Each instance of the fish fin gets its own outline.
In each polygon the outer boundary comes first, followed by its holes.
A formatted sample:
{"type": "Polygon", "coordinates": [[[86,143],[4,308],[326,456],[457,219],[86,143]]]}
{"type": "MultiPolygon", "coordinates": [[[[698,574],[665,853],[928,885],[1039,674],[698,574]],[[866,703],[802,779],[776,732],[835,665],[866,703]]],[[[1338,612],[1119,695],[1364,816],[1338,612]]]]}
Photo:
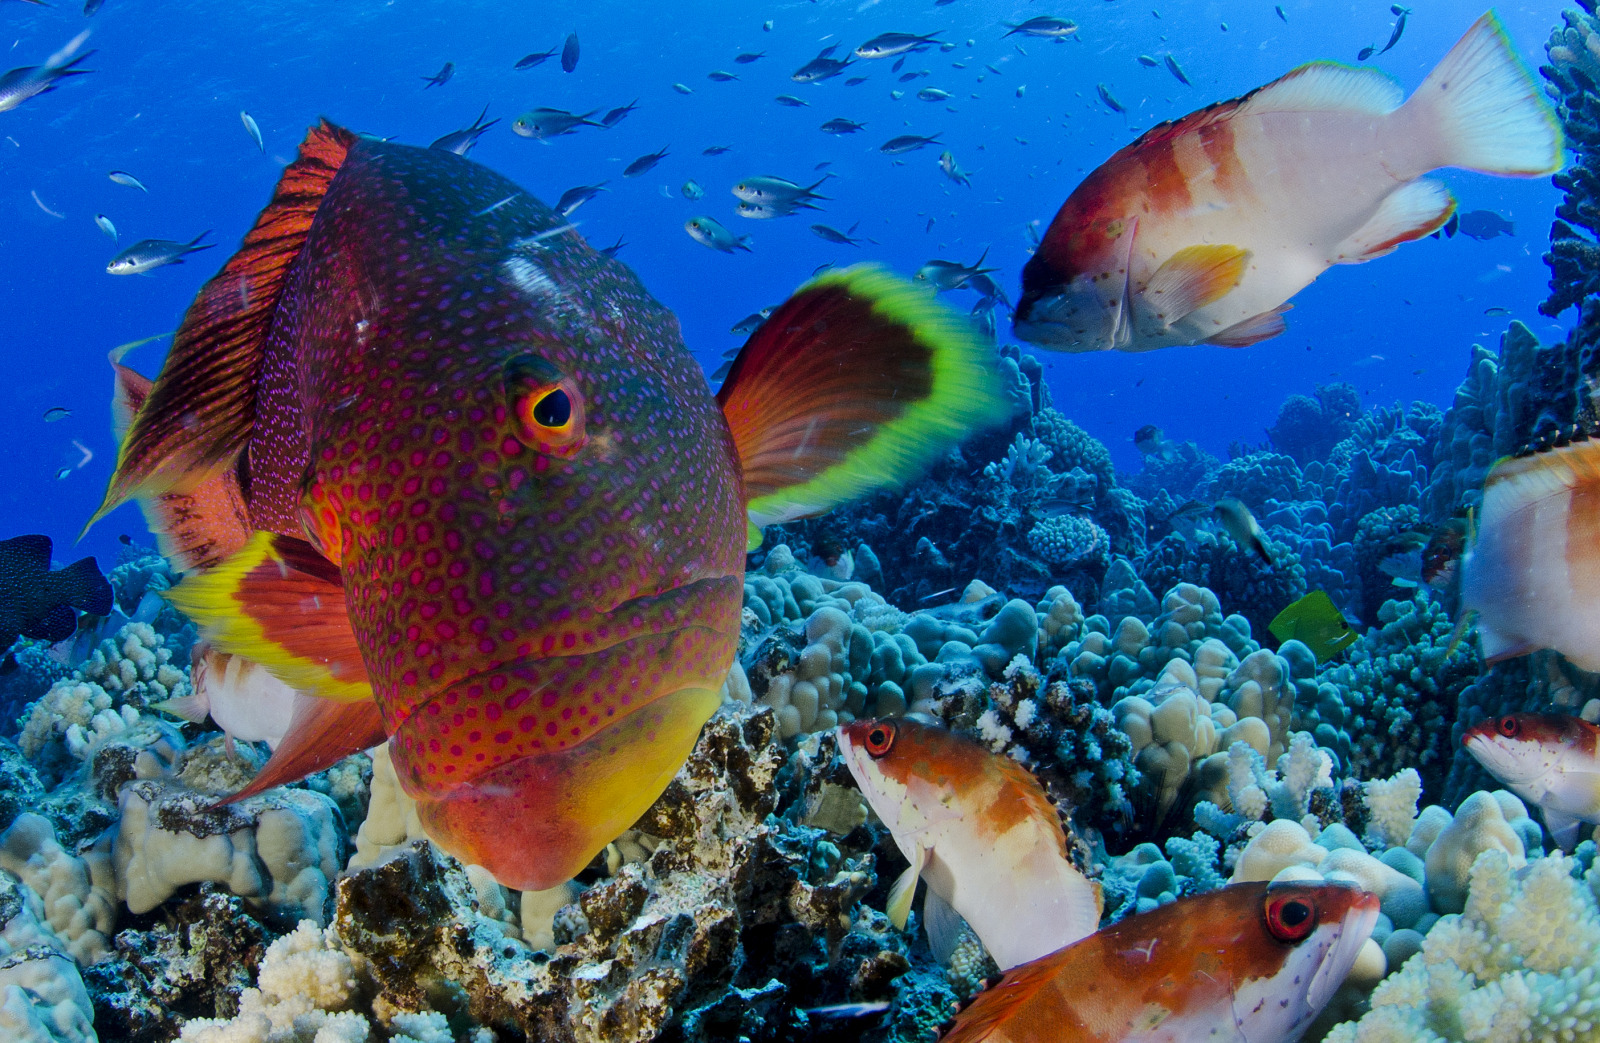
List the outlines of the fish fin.
{"type": "Polygon", "coordinates": [[[209,715],[209,702],[206,696],[199,693],[194,693],[189,695],[172,698],[151,704],[152,708],[195,724],[202,723],[209,715]]]}
{"type": "Polygon", "coordinates": [[[1490,665],[1532,653],[1541,647],[1530,639],[1505,635],[1480,619],[1477,627],[1481,648],[1481,653],[1485,663],[1490,665]]]}
{"type": "Polygon", "coordinates": [[[1405,99],[1403,87],[1395,79],[1375,69],[1354,67],[1331,61],[1314,61],[1300,66],[1242,98],[1238,110],[1239,115],[1285,112],[1335,111],[1385,115],[1400,108],[1405,99]]]}
{"type": "Polygon", "coordinates": [[[1562,165],[1563,134],[1559,122],[1529,70],[1516,53],[1497,16],[1492,11],[1482,15],[1432,71],[1406,103],[1406,110],[1418,113],[1409,128],[1435,137],[1431,166],[1454,166],[1492,174],[1534,176],[1552,173],[1562,165]]]}
{"type": "Polygon", "coordinates": [[[1284,303],[1271,310],[1249,317],[1205,339],[1205,343],[1228,347],[1246,347],[1281,334],[1286,330],[1286,324],[1281,316],[1293,307],[1290,303],[1284,303]]]}
{"type": "Polygon", "coordinates": [[[742,466],[751,519],[759,526],[815,515],[871,490],[903,484],[973,429],[1002,419],[1006,408],[990,370],[990,351],[963,317],[936,302],[933,296],[875,266],[859,266],[827,272],[804,285],[754,332],[739,354],[718,394],[742,466]]]}
{"type": "Polygon", "coordinates": [[[208,281],[186,314],[165,363],[120,448],[117,465],[102,503],[88,525],[133,496],[172,491],[189,491],[206,478],[231,466],[253,430],[256,406],[256,380],[281,293],[308,234],[318,206],[357,136],[324,120],[303,141],[298,158],[286,168],[271,200],[235,255],[208,281]]]}
{"type": "Polygon", "coordinates": [[[1445,226],[1458,205],[1446,187],[1438,181],[1420,179],[1400,186],[1383,199],[1378,208],[1363,226],[1335,247],[1333,263],[1360,263],[1388,254],[1402,243],[1422,238],[1445,226]]]}
{"type": "MultiPolygon", "coordinates": [[[[940,1043],[982,1043],[1007,1036],[999,1032],[1011,1018],[1020,1014],[1036,1000],[1040,991],[1054,985],[1065,964],[1079,956],[1069,947],[1019,966],[1004,974],[1001,980],[978,993],[967,1007],[959,1012],[940,1038],[940,1043]]],[[[1070,1028],[1062,1024],[1062,1039],[1070,1028]]]]}
{"type": "Polygon", "coordinates": [[[1468,609],[1462,615],[1453,628],[1450,640],[1440,661],[1448,660],[1458,649],[1478,614],[1476,610],[1468,609]]]}
{"type": "Polygon", "coordinates": [[[1263,537],[1258,534],[1252,534],[1249,541],[1252,551],[1262,559],[1266,566],[1270,568],[1275,566],[1275,561],[1267,546],[1263,537]]]}
{"type": "MultiPolygon", "coordinates": [[[[160,551],[179,571],[202,571],[214,567],[246,545],[252,532],[239,473],[242,453],[231,466],[220,470],[196,484],[190,491],[154,493],[137,497],[149,528],[156,536],[160,551]]],[[[120,350],[112,353],[115,382],[113,401],[113,430],[120,442],[128,431],[150,391],[153,382],[120,362],[120,350]]]]}
{"type": "Polygon", "coordinates": [[[1544,813],[1545,826],[1555,844],[1564,852],[1570,852],[1576,847],[1581,823],[1579,819],[1545,808],[1544,813]]]}
{"type": "Polygon", "coordinates": [[[920,874],[927,861],[927,851],[918,843],[915,849],[915,856],[906,870],[896,880],[889,893],[885,911],[888,918],[897,929],[905,930],[920,874]]]}
{"type": "Polygon", "coordinates": [[[923,922],[931,950],[941,964],[948,966],[952,955],[960,941],[965,921],[944,898],[930,887],[925,892],[923,910],[923,922]]]}
{"type": "Polygon", "coordinates": [[[387,734],[377,703],[371,699],[349,702],[339,702],[296,692],[289,729],[260,772],[242,789],[224,799],[223,804],[234,803],[274,787],[289,784],[331,766],[346,757],[381,744],[386,740],[387,734]]]}
{"type": "Polygon", "coordinates": [[[1197,310],[1221,299],[1239,284],[1251,254],[1245,248],[1223,244],[1192,245],[1179,250],[1158,268],[1144,287],[1142,298],[1166,328],[1197,310]]]}
{"type": "Polygon", "coordinates": [[[365,666],[347,615],[345,594],[339,570],[301,539],[257,531],[242,550],[208,572],[191,576],[162,595],[196,622],[217,650],[256,661],[290,687],[336,701],[351,702],[372,699],[365,666]]]}

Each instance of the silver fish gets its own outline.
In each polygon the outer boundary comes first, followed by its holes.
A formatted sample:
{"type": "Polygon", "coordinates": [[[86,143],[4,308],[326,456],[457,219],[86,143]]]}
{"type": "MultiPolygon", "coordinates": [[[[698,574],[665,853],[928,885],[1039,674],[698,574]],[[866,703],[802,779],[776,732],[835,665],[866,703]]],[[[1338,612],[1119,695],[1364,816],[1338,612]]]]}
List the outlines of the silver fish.
{"type": "Polygon", "coordinates": [[[734,185],[731,191],[739,200],[758,205],[798,205],[813,199],[829,199],[814,191],[833,174],[828,173],[810,186],[802,186],[783,178],[771,176],[749,177],[734,185]]]}
{"type": "Polygon", "coordinates": [[[843,118],[836,118],[823,123],[820,128],[824,132],[837,135],[851,134],[864,129],[866,123],[859,123],[843,118]]]}
{"type": "Polygon", "coordinates": [[[828,242],[840,245],[858,246],[860,240],[851,236],[858,226],[859,221],[846,232],[841,232],[825,224],[811,224],[811,230],[820,238],[828,242]]]}
{"type": "Polygon", "coordinates": [[[89,34],[86,29],[42,65],[12,69],[0,76],[0,112],[13,110],[33,97],[56,90],[59,82],[66,77],[87,74],[92,71],[76,68],[77,64],[97,52],[90,51],[76,57],[71,57],[89,34]]]}
{"type": "Polygon", "coordinates": [[[437,86],[442,86],[452,78],[455,70],[454,63],[446,62],[438,73],[430,77],[426,76],[420,77],[426,81],[424,90],[437,86]]]}
{"type": "Polygon", "coordinates": [[[940,169],[949,179],[959,184],[969,187],[971,186],[969,174],[959,168],[952,152],[947,150],[942,153],[939,160],[940,169]]]}
{"type": "Polygon", "coordinates": [[[854,54],[861,59],[878,59],[895,56],[926,49],[928,46],[939,43],[937,39],[938,32],[926,35],[889,32],[878,35],[855,49],[854,54]]]}
{"type": "Polygon", "coordinates": [[[940,292],[946,292],[960,288],[975,276],[992,272],[998,269],[981,267],[987,255],[987,248],[974,264],[969,266],[956,262],[939,259],[931,260],[921,267],[913,277],[914,281],[930,285],[940,292]]]}
{"type": "Polygon", "coordinates": [[[1078,25],[1069,19],[1050,16],[1037,16],[1019,24],[1003,23],[1009,26],[1004,38],[1016,34],[1045,38],[1062,39],[1077,32],[1078,25]]]}
{"type": "Polygon", "coordinates": [[[141,240],[120,252],[106,265],[106,272],[115,275],[128,275],[145,274],[156,268],[168,265],[182,263],[184,255],[213,247],[215,243],[200,245],[200,240],[209,234],[209,229],[187,243],[154,239],[141,240]]]}
{"type": "Polygon", "coordinates": [[[106,216],[102,214],[96,214],[94,219],[97,227],[115,242],[118,240],[118,233],[112,221],[106,216]]]}
{"type": "Polygon", "coordinates": [[[264,141],[259,126],[253,117],[246,111],[241,110],[240,114],[241,122],[249,135],[263,155],[265,154],[264,141]]]}
{"type": "Polygon", "coordinates": [[[694,180],[690,179],[683,184],[680,189],[681,195],[686,199],[693,200],[697,200],[703,197],[704,191],[702,187],[694,180]]]}
{"type": "Polygon", "coordinates": [[[685,230],[696,242],[724,253],[732,253],[738,250],[751,251],[748,236],[736,236],[714,219],[708,216],[701,216],[689,219],[685,224],[685,230]]]}
{"type": "Polygon", "coordinates": [[[108,178],[115,183],[123,186],[136,188],[141,191],[148,192],[147,188],[134,176],[124,171],[114,170],[108,173],[108,178]]]}
{"type": "Polygon", "coordinates": [[[557,136],[574,133],[579,126],[602,126],[590,119],[598,109],[581,115],[554,108],[536,108],[517,117],[512,126],[513,131],[520,136],[540,140],[544,140],[557,136]]]}

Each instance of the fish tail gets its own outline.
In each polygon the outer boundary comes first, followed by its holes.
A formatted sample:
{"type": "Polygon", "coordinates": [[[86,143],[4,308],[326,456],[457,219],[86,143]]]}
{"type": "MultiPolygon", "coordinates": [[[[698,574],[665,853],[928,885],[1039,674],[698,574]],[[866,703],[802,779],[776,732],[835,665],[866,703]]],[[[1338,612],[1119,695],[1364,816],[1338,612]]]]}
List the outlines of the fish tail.
{"type": "Polygon", "coordinates": [[[1563,138],[1559,122],[1524,63],[1515,52],[1498,17],[1492,11],[1483,15],[1432,71],[1401,111],[1414,115],[1410,127],[1433,142],[1432,166],[1452,166],[1499,175],[1534,176],[1549,174],[1561,167],[1563,138]]]}
{"type": "Polygon", "coordinates": [[[904,484],[973,430],[1004,420],[1006,409],[990,359],[993,351],[975,335],[966,317],[948,310],[930,294],[878,267],[863,265],[823,274],[802,287],[750,336],[718,393],[743,469],[750,516],[758,526],[816,515],[863,493],[904,484]]]}

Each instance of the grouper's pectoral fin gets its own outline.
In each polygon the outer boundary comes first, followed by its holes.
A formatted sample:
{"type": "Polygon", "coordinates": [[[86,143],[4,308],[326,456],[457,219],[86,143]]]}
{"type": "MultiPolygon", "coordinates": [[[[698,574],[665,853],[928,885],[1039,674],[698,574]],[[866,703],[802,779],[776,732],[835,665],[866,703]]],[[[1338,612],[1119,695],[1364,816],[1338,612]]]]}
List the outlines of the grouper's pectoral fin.
{"type": "Polygon", "coordinates": [[[371,702],[372,694],[365,667],[348,617],[345,593],[339,571],[302,539],[256,531],[243,549],[215,568],[186,578],[163,596],[192,618],[217,649],[253,660],[289,686],[307,694],[339,702],[371,702]]]}
{"type": "Polygon", "coordinates": [[[309,133],[296,160],[286,168],[273,197],[233,258],[207,283],[187,312],[162,370],[135,416],[120,448],[117,465],[102,504],[89,524],[132,497],[192,490],[234,466],[255,425],[257,380],[273,320],[290,271],[308,236],[315,212],[357,136],[324,121],[309,133]]]}
{"type": "Polygon", "coordinates": [[[340,702],[297,693],[289,728],[267,763],[249,784],[222,802],[229,803],[244,799],[274,787],[291,783],[333,765],[347,756],[381,744],[388,736],[376,701],[340,702]]]}
{"type": "Polygon", "coordinates": [[[975,428],[1004,420],[1006,409],[991,362],[991,353],[964,317],[944,307],[931,294],[872,265],[827,272],[804,285],[755,332],[738,355],[718,395],[742,465],[751,522],[757,527],[820,514],[863,493],[904,484],[975,428]]]}
{"type": "Polygon", "coordinates": [[[1143,291],[1144,304],[1161,324],[1164,331],[1193,312],[1218,301],[1239,285],[1250,257],[1250,251],[1237,246],[1220,244],[1186,246],[1164,262],[1149,279],[1143,291]]]}

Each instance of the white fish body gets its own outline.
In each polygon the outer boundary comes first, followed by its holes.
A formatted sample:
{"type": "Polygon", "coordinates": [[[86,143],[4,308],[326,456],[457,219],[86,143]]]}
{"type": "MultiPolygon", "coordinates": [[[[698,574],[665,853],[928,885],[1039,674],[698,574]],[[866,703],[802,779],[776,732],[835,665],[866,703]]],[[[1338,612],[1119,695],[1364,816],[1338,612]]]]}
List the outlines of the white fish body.
{"type": "Polygon", "coordinates": [[[1600,584],[1591,580],[1600,561],[1600,442],[1577,443],[1497,463],[1487,477],[1475,535],[1461,560],[1462,609],[1476,611],[1483,656],[1491,662],[1546,648],[1557,650],[1583,670],[1600,671],[1600,584]]]}
{"type": "Polygon", "coordinates": [[[928,884],[930,898],[924,917],[937,949],[940,933],[951,929],[941,905],[949,906],[969,923],[1002,970],[1047,955],[1096,931],[1102,906],[1098,890],[1069,862],[1059,818],[1037,782],[1014,760],[993,754],[973,740],[909,719],[855,721],[837,732],[842,757],[862,791],[912,866],[891,892],[889,916],[903,926],[918,875],[928,884]],[[874,755],[874,729],[892,729],[890,750],[874,755]]]}

